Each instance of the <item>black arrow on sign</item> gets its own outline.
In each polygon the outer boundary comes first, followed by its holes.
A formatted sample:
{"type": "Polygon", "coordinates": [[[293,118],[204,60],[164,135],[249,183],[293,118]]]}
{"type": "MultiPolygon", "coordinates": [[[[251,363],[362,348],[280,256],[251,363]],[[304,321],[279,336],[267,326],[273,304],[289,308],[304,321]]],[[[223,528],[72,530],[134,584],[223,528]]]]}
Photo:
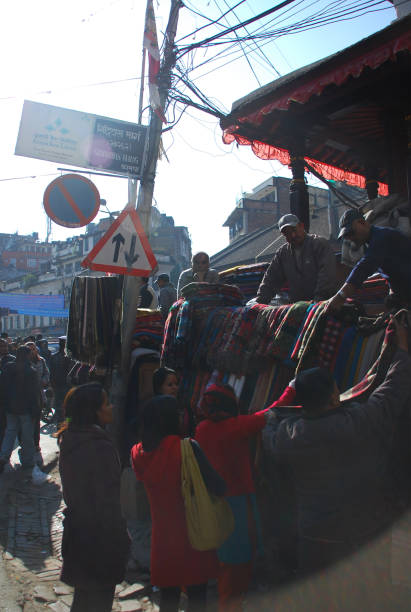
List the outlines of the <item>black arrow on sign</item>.
{"type": "Polygon", "coordinates": [[[125,252],[125,259],[128,267],[131,268],[136,261],[138,260],[139,256],[139,254],[135,254],[136,240],[136,235],[133,235],[132,237],[130,250],[129,253],[125,252]]]}
{"type": "Polygon", "coordinates": [[[117,263],[118,262],[120,247],[122,243],[124,246],[125,240],[125,239],[121,233],[117,233],[113,238],[112,241],[113,245],[115,242],[115,247],[113,259],[113,263],[117,263]]]}

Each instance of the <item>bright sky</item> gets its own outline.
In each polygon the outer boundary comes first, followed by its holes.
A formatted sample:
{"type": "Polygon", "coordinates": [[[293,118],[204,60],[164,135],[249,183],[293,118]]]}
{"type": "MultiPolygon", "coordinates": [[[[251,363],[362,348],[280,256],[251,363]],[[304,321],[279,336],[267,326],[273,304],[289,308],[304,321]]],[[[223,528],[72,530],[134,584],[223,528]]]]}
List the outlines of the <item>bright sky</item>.
{"type": "MultiPolygon", "coordinates": [[[[42,203],[44,191],[50,181],[57,177],[60,164],[15,156],[14,151],[24,99],[134,122],[137,116],[142,37],[146,0],[73,0],[69,3],[53,0],[1,0],[0,17],[3,26],[0,41],[0,54],[3,59],[0,86],[0,180],[0,199],[3,210],[1,231],[25,233],[36,231],[45,239],[46,219],[42,203]],[[30,177],[17,180],[7,180],[15,177],[30,177]]],[[[192,237],[194,251],[205,250],[212,254],[228,245],[228,229],[221,227],[242,192],[250,190],[273,174],[289,175],[281,164],[258,160],[247,147],[223,146],[218,119],[190,108],[173,130],[164,135],[164,144],[169,162],[163,159],[158,165],[155,189],[156,203],[161,211],[174,217],[176,225],[187,225],[192,237]]],[[[380,10],[355,19],[280,38],[264,45],[264,51],[281,75],[335,52],[388,25],[395,17],[395,11],[387,0],[374,7],[380,10]]],[[[232,102],[260,86],[243,56],[227,65],[207,64],[190,75],[197,86],[225,111],[230,111],[232,102]]],[[[127,201],[127,179],[90,176],[112,211],[122,209],[127,201]]],[[[186,5],[215,20],[239,0],[187,0],[186,5]]],[[[262,86],[278,76],[262,56],[248,48],[247,55],[262,86]]],[[[206,23],[187,8],[181,8],[177,40],[206,23]]],[[[272,0],[248,0],[235,10],[239,18],[245,20],[273,5],[272,0]]],[[[302,18],[303,12],[291,18],[292,12],[303,10],[313,11],[338,2],[327,0],[299,0],[289,12],[290,23],[302,18]]],[[[170,0],[154,0],[160,43],[167,21],[170,0]]],[[[66,239],[74,231],[52,224],[52,239],[66,239]]],[[[200,50],[191,58],[195,67],[216,51],[212,49],[205,54],[200,50]]],[[[215,25],[197,34],[197,41],[217,32],[215,25]]],[[[228,17],[231,26],[237,21],[231,13],[228,17]]],[[[191,43],[189,37],[180,44],[191,43]]],[[[146,113],[143,123],[149,121],[146,113]]]]}

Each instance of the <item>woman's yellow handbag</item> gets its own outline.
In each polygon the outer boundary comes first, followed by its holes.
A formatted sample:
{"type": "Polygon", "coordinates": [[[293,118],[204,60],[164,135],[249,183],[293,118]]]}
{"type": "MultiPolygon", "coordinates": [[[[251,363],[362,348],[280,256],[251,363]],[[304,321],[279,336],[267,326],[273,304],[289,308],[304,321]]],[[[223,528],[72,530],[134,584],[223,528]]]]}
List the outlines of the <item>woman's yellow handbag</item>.
{"type": "Polygon", "coordinates": [[[200,469],[189,439],[187,438],[181,441],[182,475],[182,493],[185,506],[187,529],[190,543],[193,548],[200,551],[218,549],[234,531],[234,518],[230,506],[226,500],[210,494],[204,482],[200,469]]]}

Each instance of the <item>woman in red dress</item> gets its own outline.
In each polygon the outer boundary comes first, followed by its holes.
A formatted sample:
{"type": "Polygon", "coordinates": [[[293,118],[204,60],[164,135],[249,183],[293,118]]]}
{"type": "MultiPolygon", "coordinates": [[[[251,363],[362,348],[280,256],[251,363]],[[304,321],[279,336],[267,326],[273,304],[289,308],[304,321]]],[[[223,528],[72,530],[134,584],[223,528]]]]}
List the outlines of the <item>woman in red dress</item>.
{"type": "MultiPolygon", "coordinates": [[[[143,431],[142,442],[134,446],[131,452],[132,466],[138,480],[143,481],[150,501],[152,524],[151,569],[151,583],[161,588],[160,612],[177,612],[181,589],[184,584],[190,603],[190,611],[205,611],[207,582],[218,575],[218,563],[215,551],[200,552],[193,549],[190,544],[187,531],[184,504],[181,489],[181,440],[179,434],[179,420],[176,398],[169,396],[159,396],[153,398],[146,406],[143,417],[143,431]]],[[[209,465],[197,444],[193,440],[195,454],[203,475],[205,465],[211,477],[206,483],[211,492],[222,495],[225,489],[224,483],[209,465]]]]}
{"type": "Polygon", "coordinates": [[[243,600],[251,579],[253,559],[261,547],[260,523],[256,500],[250,459],[249,440],[263,430],[272,408],[287,404],[295,399],[295,390],[288,386],[282,396],[268,408],[250,415],[238,415],[238,404],[234,391],[229,385],[213,384],[207,388],[202,400],[202,408],[205,419],[197,426],[196,437],[215,470],[223,477],[227,487],[226,498],[234,515],[235,525],[234,531],[218,551],[220,566],[218,582],[219,601],[218,612],[241,612],[243,600]]]}

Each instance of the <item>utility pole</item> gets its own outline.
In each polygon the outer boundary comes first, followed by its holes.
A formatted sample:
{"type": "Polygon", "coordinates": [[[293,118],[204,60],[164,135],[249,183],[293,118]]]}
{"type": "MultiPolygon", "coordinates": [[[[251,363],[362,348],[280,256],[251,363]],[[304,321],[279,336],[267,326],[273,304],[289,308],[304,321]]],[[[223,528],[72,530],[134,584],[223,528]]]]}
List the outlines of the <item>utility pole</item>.
{"type": "MultiPolygon", "coordinates": [[[[121,372],[113,372],[112,397],[117,409],[116,413],[115,426],[118,438],[121,436],[124,410],[123,410],[128,378],[132,336],[135,326],[137,305],[142,282],[140,278],[131,276],[124,276],[122,301],[123,313],[121,336],[122,340],[121,353],[121,372]]],[[[136,207],[145,232],[149,237],[150,229],[152,203],[157,163],[160,148],[162,129],[162,122],[159,116],[151,110],[150,121],[148,129],[148,138],[146,160],[140,185],[136,207]]],[[[168,22],[165,35],[164,51],[159,75],[159,90],[161,106],[164,110],[171,83],[171,74],[176,62],[174,47],[174,42],[178,23],[179,11],[183,5],[181,0],[171,0],[171,4],[168,22]]],[[[137,180],[129,180],[129,188],[128,207],[135,208],[137,193],[137,180]]]]}

